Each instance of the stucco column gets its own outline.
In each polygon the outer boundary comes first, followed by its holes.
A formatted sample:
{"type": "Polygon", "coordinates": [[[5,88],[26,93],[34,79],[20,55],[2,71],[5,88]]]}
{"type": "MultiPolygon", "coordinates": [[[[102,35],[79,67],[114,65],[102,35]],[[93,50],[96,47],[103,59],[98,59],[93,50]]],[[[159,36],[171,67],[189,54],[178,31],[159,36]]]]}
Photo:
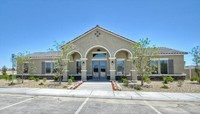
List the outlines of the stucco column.
{"type": "Polygon", "coordinates": [[[63,74],[63,80],[61,81],[68,81],[68,74],[69,72],[68,67],[69,63],[69,59],[66,59],[67,63],[65,67],[65,70],[63,74]]]}
{"type": "Polygon", "coordinates": [[[115,66],[116,62],[116,58],[114,56],[113,58],[109,58],[110,60],[110,81],[114,81],[115,79],[116,73],[115,66]]]}
{"type": "Polygon", "coordinates": [[[87,81],[87,58],[81,58],[82,63],[80,64],[82,65],[81,68],[81,77],[82,81],[87,81]]]}
{"type": "Polygon", "coordinates": [[[68,74],[69,70],[65,70],[65,71],[63,75],[63,80],[61,81],[68,81],[68,74]]]}
{"type": "Polygon", "coordinates": [[[135,66],[131,60],[131,68],[130,73],[131,71],[132,82],[135,82],[136,84],[137,80],[137,72],[135,66]]]}

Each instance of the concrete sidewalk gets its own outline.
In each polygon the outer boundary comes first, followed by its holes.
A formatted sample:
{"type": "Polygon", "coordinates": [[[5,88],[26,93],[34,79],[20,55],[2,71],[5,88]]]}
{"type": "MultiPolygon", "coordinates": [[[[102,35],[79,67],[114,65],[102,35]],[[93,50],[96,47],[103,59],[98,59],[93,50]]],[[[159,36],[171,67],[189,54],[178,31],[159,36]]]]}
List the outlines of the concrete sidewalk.
{"type": "Polygon", "coordinates": [[[81,97],[100,98],[121,99],[140,100],[155,100],[174,101],[191,101],[200,102],[200,93],[176,93],[158,92],[141,92],[123,91],[111,91],[93,90],[74,90],[56,89],[50,89],[32,88],[0,88],[0,94],[18,94],[29,95],[46,96],[50,96],[69,97],[81,97]]]}
{"type": "Polygon", "coordinates": [[[76,90],[99,90],[108,91],[112,91],[112,87],[111,82],[85,82],[79,86],[76,90]]]}

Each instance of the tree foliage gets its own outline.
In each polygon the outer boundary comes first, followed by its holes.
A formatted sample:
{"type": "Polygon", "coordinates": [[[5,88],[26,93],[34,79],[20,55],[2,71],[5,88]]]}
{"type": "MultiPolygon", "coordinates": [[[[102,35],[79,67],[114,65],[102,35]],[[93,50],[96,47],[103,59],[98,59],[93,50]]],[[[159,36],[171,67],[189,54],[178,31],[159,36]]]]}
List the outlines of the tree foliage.
{"type": "Polygon", "coordinates": [[[24,68],[24,64],[25,62],[29,62],[30,58],[28,53],[27,52],[23,53],[19,52],[21,53],[18,53],[17,57],[16,55],[17,69],[18,74],[22,75],[21,76],[22,82],[23,84],[24,75],[24,71],[29,69],[24,68]]]}
{"type": "Polygon", "coordinates": [[[8,67],[4,66],[2,68],[2,74],[5,75],[7,74],[7,68],[8,67]]]}
{"type": "Polygon", "coordinates": [[[199,69],[200,65],[200,46],[196,46],[195,48],[194,46],[190,54],[193,56],[193,59],[192,59],[195,64],[195,71],[197,74],[199,78],[200,76],[200,67],[199,69]]]}
{"type": "Polygon", "coordinates": [[[66,72],[68,64],[69,58],[70,58],[70,54],[69,53],[74,50],[76,49],[75,45],[74,45],[70,42],[67,43],[63,42],[59,43],[55,41],[55,44],[53,46],[56,48],[54,49],[49,49],[52,51],[57,51],[59,52],[57,57],[55,57],[55,62],[56,60],[54,67],[55,70],[56,68],[56,72],[59,76],[59,82],[61,85],[61,78],[64,74],[64,72],[66,72]]]}
{"type": "Polygon", "coordinates": [[[151,58],[155,58],[159,52],[158,48],[157,48],[154,46],[150,46],[150,41],[147,37],[146,39],[140,39],[140,42],[136,43],[133,44],[132,48],[133,58],[133,62],[135,69],[137,72],[137,73],[141,78],[141,85],[143,85],[143,81],[144,81],[143,77],[145,76],[149,76],[149,73],[150,75],[153,69],[150,65],[150,60],[151,58]]]}

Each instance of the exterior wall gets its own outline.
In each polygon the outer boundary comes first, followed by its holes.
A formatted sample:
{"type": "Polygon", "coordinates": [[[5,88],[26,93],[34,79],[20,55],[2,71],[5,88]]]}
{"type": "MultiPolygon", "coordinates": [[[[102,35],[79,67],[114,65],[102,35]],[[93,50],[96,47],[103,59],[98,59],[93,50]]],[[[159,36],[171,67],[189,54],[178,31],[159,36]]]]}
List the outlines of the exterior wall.
{"type": "Polygon", "coordinates": [[[111,57],[113,57],[115,52],[119,49],[122,49],[123,48],[131,50],[131,43],[122,39],[116,37],[116,36],[109,34],[108,33],[103,31],[99,29],[96,30],[79,39],[73,42],[74,46],[75,44],[76,46],[83,56],[84,58],[85,56],[85,55],[88,49],[96,45],[100,45],[105,47],[110,51],[111,55],[111,57]],[[97,37],[94,35],[96,31],[98,31],[102,34],[98,37],[97,37]]]}
{"type": "Polygon", "coordinates": [[[174,63],[174,74],[184,74],[184,66],[185,64],[184,59],[184,55],[164,55],[157,57],[160,58],[164,58],[173,59],[174,63]]]}
{"type": "MultiPolygon", "coordinates": [[[[49,61],[53,61],[53,59],[32,59],[31,61],[35,67],[33,68],[35,69],[31,71],[30,68],[31,70],[30,66],[29,64],[29,69],[28,73],[31,74],[42,74],[42,62],[49,61]]],[[[23,72],[20,72],[17,68],[17,74],[21,74],[23,72]]]]}
{"type": "Polygon", "coordinates": [[[196,72],[195,73],[195,68],[186,68],[188,69],[184,69],[184,71],[186,75],[186,79],[189,79],[194,76],[198,76],[196,72]]]}

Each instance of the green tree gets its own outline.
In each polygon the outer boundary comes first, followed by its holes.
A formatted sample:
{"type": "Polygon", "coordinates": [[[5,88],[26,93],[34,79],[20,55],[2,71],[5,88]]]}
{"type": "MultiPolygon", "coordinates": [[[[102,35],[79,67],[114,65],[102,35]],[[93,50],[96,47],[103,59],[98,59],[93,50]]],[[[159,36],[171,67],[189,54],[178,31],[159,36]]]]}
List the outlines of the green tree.
{"type": "Polygon", "coordinates": [[[200,46],[195,46],[197,47],[193,47],[192,51],[190,53],[193,57],[193,59],[192,59],[195,64],[195,71],[200,79],[200,46]]]}
{"type": "Polygon", "coordinates": [[[49,49],[52,51],[58,51],[59,53],[57,57],[55,57],[55,60],[56,62],[54,66],[54,69],[56,69],[56,72],[59,77],[59,84],[61,84],[61,78],[64,74],[64,73],[67,69],[67,67],[68,61],[70,57],[69,52],[70,52],[76,49],[75,45],[74,45],[70,42],[67,43],[63,42],[59,43],[55,41],[54,47],[56,48],[54,49],[49,49]]]}
{"type": "Polygon", "coordinates": [[[7,74],[7,68],[8,67],[4,66],[2,68],[2,74],[5,75],[7,74]]]}
{"type": "Polygon", "coordinates": [[[143,87],[144,81],[144,76],[148,76],[154,71],[152,71],[153,69],[150,65],[150,59],[153,58],[154,58],[158,55],[159,49],[154,46],[150,46],[150,41],[147,37],[146,39],[140,39],[140,42],[136,43],[134,43],[132,47],[133,59],[133,63],[138,75],[141,77],[141,84],[143,87]]]}
{"type": "Polygon", "coordinates": [[[24,82],[24,71],[25,71],[29,70],[25,67],[24,68],[24,63],[29,61],[30,59],[29,55],[26,51],[26,53],[18,53],[18,55],[16,57],[17,66],[17,70],[18,74],[20,74],[21,75],[22,83],[24,82]]]}

